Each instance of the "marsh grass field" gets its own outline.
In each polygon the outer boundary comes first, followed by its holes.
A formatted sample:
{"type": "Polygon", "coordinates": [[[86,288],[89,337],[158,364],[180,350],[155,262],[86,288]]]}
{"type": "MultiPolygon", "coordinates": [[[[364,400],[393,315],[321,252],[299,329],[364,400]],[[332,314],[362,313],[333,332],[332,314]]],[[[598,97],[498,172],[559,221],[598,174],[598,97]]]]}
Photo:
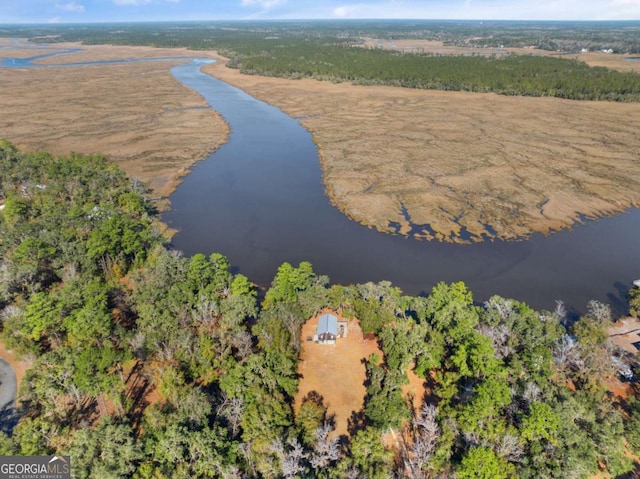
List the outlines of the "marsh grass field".
{"type": "MultiPolygon", "coordinates": [[[[640,204],[640,136],[636,135],[640,119],[640,109],[636,103],[597,102],[462,92],[447,92],[383,86],[360,86],[307,79],[295,80],[243,74],[226,66],[226,58],[218,56],[218,63],[205,66],[204,71],[301,120],[318,146],[325,188],[330,201],[350,218],[380,231],[454,242],[468,242],[490,238],[511,239],[524,238],[534,232],[548,233],[569,227],[579,221],[611,215],[640,204]]],[[[130,175],[147,181],[155,197],[167,197],[192,165],[226,141],[229,131],[223,119],[207,106],[203,98],[174,79],[168,69],[178,62],[151,62],[35,69],[0,69],[1,135],[25,150],[46,150],[55,154],[100,153],[121,165],[130,175]]],[[[82,52],[42,59],[38,63],[49,64],[137,58],[217,55],[180,49],[60,44],[55,49],[82,48],[82,52]]],[[[623,55],[591,54],[590,62],[636,66],[623,55]]],[[[11,43],[4,38],[0,56],[31,56],[42,51],[31,49],[10,49],[11,43]]]]}
{"type": "MultiPolygon", "coordinates": [[[[210,109],[201,96],[184,86],[171,75],[169,69],[179,61],[163,62],[131,63],[43,68],[0,68],[1,87],[0,97],[3,113],[0,117],[0,136],[29,151],[48,151],[54,154],[64,155],[73,152],[84,154],[103,154],[118,164],[131,176],[143,179],[151,187],[153,197],[167,197],[193,164],[204,158],[228,138],[227,125],[218,114],[210,109]]],[[[128,58],[193,57],[194,53],[184,49],[174,50],[137,47],[82,46],[82,52],[46,58],[38,63],[53,64],[108,60],[128,58]]],[[[56,51],[27,49],[2,49],[0,57],[28,57],[56,51]]],[[[81,45],[57,45],[60,51],[81,45]]]]}

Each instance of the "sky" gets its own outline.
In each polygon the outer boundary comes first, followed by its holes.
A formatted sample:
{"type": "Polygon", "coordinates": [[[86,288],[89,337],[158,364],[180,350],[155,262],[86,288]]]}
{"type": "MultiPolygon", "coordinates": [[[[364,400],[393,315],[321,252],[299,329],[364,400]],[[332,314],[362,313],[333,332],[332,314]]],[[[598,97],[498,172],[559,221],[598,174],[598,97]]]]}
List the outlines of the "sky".
{"type": "Polygon", "coordinates": [[[104,0],[0,0],[0,23],[71,23],[94,22],[215,20],[378,18],[424,19],[531,20],[640,20],[640,0],[319,0],[104,0]]]}

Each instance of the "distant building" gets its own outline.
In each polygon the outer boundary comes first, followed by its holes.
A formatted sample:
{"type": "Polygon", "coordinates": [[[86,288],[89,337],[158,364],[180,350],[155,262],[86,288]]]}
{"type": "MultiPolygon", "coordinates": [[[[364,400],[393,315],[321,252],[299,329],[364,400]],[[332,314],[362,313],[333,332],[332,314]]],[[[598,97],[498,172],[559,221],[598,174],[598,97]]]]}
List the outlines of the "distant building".
{"type": "Polygon", "coordinates": [[[318,319],[318,324],[314,341],[315,341],[321,344],[335,344],[337,337],[347,337],[347,322],[338,320],[336,315],[329,313],[323,313],[318,319]]]}

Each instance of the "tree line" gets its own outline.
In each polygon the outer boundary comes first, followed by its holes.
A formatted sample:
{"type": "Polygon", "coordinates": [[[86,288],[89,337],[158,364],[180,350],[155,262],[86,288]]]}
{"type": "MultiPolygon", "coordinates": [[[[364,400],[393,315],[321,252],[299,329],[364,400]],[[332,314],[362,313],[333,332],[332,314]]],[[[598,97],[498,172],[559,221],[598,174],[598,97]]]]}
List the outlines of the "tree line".
{"type": "MultiPolygon", "coordinates": [[[[562,309],[538,312],[519,301],[496,297],[477,305],[464,283],[436,284],[428,296],[410,297],[388,282],[336,286],[306,263],[281,265],[268,289],[261,294],[247,276],[232,273],[227,258],[217,253],[186,258],[166,247],[167,239],[158,233],[157,216],[140,182],[131,180],[103,157],[20,152],[8,142],[0,142],[0,154],[0,312],[3,343],[33,361],[19,391],[19,422],[11,434],[0,433],[0,455],[70,454],[73,478],[283,477],[291,478],[484,477],[489,478],[586,477],[603,470],[615,476],[635,467],[628,454],[640,455],[640,406],[637,387],[627,399],[613,394],[608,386],[624,368],[638,368],[630,357],[609,343],[605,329],[611,318],[608,306],[592,301],[585,316],[570,322],[562,309]],[[321,390],[306,396],[296,414],[292,408],[300,377],[297,372],[303,322],[327,306],[359,321],[363,330],[376,336],[384,356],[368,358],[365,406],[353,415],[348,436],[336,438],[321,390]],[[401,392],[410,369],[426,381],[428,394],[417,412],[401,392]],[[399,447],[385,446],[382,439],[391,429],[401,438],[399,447]]],[[[638,292],[631,292],[631,313],[638,314],[638,292]]]]}
{"type": "Polygon", "coordinates": [[[301,42],[293,45],[264,46],[258,51],[246,47],[222,52],[232,57],[229,66],[239,68],[243,73],[290,78],[306,78],[369,85],[381,85],[450,91],[489,92],[505,95],[530,96],[546,96],[578,100],[597,100],[635,102],[640,100],[640,76],[634,73],[623,73],[600,67],[590,67],[584,63],[572,59],[530,55],[510,55],[503,57],[472,55],[462,56],[403,53],[379,49],[365,49],[342,45],[327,45],[301,42]]]}

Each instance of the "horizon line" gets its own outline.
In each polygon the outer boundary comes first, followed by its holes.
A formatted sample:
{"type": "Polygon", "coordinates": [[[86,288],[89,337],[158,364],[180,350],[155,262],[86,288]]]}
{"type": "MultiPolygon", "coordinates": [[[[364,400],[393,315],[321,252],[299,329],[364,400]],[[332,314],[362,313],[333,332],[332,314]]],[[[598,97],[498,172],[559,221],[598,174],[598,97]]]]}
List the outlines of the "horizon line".
{"type": "Polygon", "coordinates": [[[525,23],[640,23],[640,19],[612,19],[600,20],[594,19],[590,20],[560,19],[512,19],[480,18],[472,19],[458,18],[391,18],[375,17],[367,18],[338,18],[334,17],[318,18],[275,18],[209,19],[173,20],[129,20],[93,21],[47,22],[40,21],[36,22],[16,22],[0,23],[0,27],[21,26],[47,26],[51,27],[73,25],[97,25],[120,24],[147,24],[170,23],[206,23],[227,22],[250,23],[273,22],[298,22],[302,21],[311,22],[324,22],[328,21],[337,22],[380,21],[407,22],[498,22],[525,23]]]}

